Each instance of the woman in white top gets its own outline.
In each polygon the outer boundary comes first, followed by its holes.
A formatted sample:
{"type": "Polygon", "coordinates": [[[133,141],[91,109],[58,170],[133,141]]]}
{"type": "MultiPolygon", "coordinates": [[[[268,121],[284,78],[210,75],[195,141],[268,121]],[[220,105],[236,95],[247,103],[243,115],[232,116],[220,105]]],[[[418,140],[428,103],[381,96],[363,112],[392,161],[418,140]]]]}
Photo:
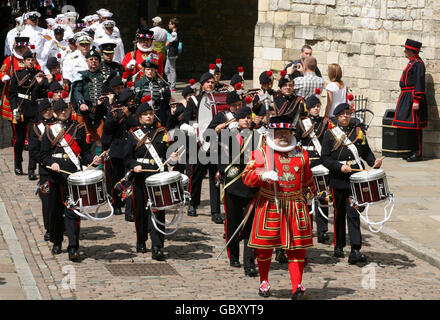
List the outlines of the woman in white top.
{"type": "Polygon", "coordinates": [[[325,111],[325,116],[330,117],[334,117],[333,113],[335,109],[339,104],[347,102],[347,88],[341,79],[342,79],[342,71],[341,67],[337,64],[330,64],[328,67],[328,77],[331,82],[326,86],[327,94],[327,105],[325,111]]]}

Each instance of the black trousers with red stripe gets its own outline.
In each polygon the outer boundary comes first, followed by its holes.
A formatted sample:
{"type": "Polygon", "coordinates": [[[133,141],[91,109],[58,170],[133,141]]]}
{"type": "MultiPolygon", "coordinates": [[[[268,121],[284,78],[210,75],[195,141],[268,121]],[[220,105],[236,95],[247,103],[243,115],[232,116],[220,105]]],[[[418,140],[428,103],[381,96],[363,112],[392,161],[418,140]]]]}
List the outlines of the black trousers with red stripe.
{"type": "MultiPolygon", "coordinates": [[[[155,214],[157,219],[161,222],[165,224],[165,211],[158,211],[153,213],[151,210],[146,208],[147,202],[145,183],[146,175],[141,173],[137,174],[133,182],[133,192],[132,197],[136,231],[137,235],[137,243],[145,243],[148,239],[148,232],[151,236],[152,247],[156,246],[162,248],[164,247],[164,240],[165,236],[156,229],[152,223],[150,215],[155,214]]],[[[165,231],[165,227],[157,223],[158,228],[163,231],[165,231]]]]}
{"type": "MultiPolygon", "coordinates": [[[[33,123],[34,119],[25,117],[23,122],[18,121],[17,124],[14,124],[16,135],[14,142],[14,161],[15,165],[21,165],[23,161],[23,156],[22,156],[26,139],[28,127],[33,123]]],[[[28,170],[36,170],[36,161],[29,156],[28,170]]]]}
{"type": "MultiPolygon", "coordinates": [[[[232,194],[226,190],[224,203],[226,216],[225,226],[226,242],[228,241],[241,223],[247,212],[252,199],[240,197],[232,194]]],[[[239,261],[239,244],[240,240],[243,240],[243,262],[244,268],[250,268],[255,266],[255,250],[247,246],[250,235],[254,213],[252,213],[240,232],[235,235],[234,238],[228,246],[228,256],[231,261],[239,261]]]]}
{"type": "Polygon", "coordinates": [[[349,205],[349,197],[351,194],[351,189],[342,189],[332,188],[333,202],[335,212],[334,227],[334,247],[343,248],[346,246],[346,221],[347,219],[348,230],[351,248],[355,250],[360,250],[362,246],[362,239],[360,227],[360,220],[359,215],[354,208],[349,205]]]}
{"type": "Polygon", "coordinates": [[[71,210],[67,208],[63,203],[65,196],[65,192],[67,192],[67,185],[62,186],[51,181],[49,195],[52,206],[50,212],[49,225],[50,241],[55,244],[62,244],[64,231],[66,231],[68,239],[68,249],[72,248],[79,249],[80,220],[80,217],[71,210]]]}
{"type": "Polygon", "coordinates": [[[40,173],[39,186],[39,194],[42,204],[42,211],[44,227],[47,233],[48,231],[49,233],[50,219],[50,212],[53,206],[52,205],[50,195],[50,186],[49,177],[46,175],[41,175],[40,173]]]}

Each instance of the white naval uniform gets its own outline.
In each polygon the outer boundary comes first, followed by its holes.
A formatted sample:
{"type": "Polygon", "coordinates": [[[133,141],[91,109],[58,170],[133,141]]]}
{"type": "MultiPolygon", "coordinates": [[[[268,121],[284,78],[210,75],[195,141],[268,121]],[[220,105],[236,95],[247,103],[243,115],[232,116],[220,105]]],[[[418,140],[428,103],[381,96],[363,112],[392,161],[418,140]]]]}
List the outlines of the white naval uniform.
{"type": "Polygon", "coordinates": [[[47,30],[37,26],[35,27],[30,26],[32,25],[26,25],[26,26],[22,33],[21,34],[22,37],[29,37],[29,40],[30,44],[35,46],[35,48],[34,52],[36,53],[36,57],[39,64],[42,65],[46,62],[42,59],[41,55],[46,39],[42,36],[47,34],[47,30]]]}
{"type": "MultiPolygon", "coordinates": [[[[105,36],[106,34],[104,28],[102,24],[97,24],[95,28],[95,39],[96,39],[100,36],[105,36]]],[[[114,26],[113,29],[113,34],[120,38],[120,32],[117,26],[114,26]]]]}
{"type": "Polygon", "coordinates": [[[45,64],[41,65],[43,72],[48,73],[49,73],[49,71],[46,67],[47,60],[51,57],[56,57],[56,59],[59,52],[61,54],[61,58],[59,60],[60,62],[60,66],[62,66],[65,57],[69,51],[69,46],[67,41],[66,40],[58,41],[54,38],[50,41],[46,41],[46,42],[43,48],[42,54],[42,59],[44,63],[45,64]],[[65,48],[65,50],[61,50],[56,43],[65,48]]]}
{"type": "Polygon", "coordinates": [[[8,56],[12,55],[13,46],[15,42],[15,37],[18,37],[19,32],[16,27],[7,32],[7,34],[5,43],[4,54],[5,57],[8,56]]]}
{"type": "Polygon", "coordinates": [[[75,50],[75,51],[66,55],[63,62],[63,78],[68,80],[72,82],[76,77],[79,71],[83,71],[88,70],[88,66],[86,61],[85,56],[83,56],[80,50],[75,50]]]}

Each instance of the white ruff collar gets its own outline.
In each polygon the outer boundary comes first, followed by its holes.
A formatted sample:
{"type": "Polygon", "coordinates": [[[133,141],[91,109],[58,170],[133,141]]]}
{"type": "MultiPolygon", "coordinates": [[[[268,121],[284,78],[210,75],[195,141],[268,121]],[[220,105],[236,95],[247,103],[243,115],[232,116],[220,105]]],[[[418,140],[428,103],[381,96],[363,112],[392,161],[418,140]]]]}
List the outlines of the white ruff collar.
{"type": "Polygon", "coordinates": [[[283,147],[276,145],[272,138],[268,135],[266,137],[266,142],[269,147],[274,150],[280,152],[288,152],[293,151],[297,144],[296,138],[293,135],[292,137],[292,141],[290,145],[286,147],[283,147]]]}
{"type": "Polygon", "coordinates": [[[152,45],[148,48],[146,49],[142,47],[141,47],[139,43],[137,43],[137,49],[144,53],[151,52],[153,48],[153,45],[152,45]]]}
{"type": "Polygon", "coordinates": [[[13,49],[13,54],[17,59],[22,60],[23,60],[23,57],[20,55],[14,50],[13,49]]]}

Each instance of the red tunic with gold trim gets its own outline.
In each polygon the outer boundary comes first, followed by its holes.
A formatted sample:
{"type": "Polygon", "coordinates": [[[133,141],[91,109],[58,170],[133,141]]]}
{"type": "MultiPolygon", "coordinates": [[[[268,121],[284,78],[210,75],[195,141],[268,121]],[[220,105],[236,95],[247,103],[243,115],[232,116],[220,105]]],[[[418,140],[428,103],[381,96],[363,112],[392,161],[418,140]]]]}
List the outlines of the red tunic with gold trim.
{"type": "MultiPolygon", "coordinates": [[[[125,69],[128,73],[130,78],[137,73],[136,77],[134,82],[137,81],[143,77],[144,73],[142,70],[142,62],[148,58],[151,52],[152,61],[158,66],[158,73],[163,76],[163,55],[154,50],[144,53],[137,49],[135,54],[133,50],[126,55],[121,63],[125,69]],[[136,65],[134,69],[127,69],[127,65],[130,61],[134,59],[134,55],[135,55],[136,65]]],[[[131,80],[131,78],[128,79],[131,80]]]]}
{"type": "Polygon", "coordinates": [[[289,153],[274,151],[275,164],[273,164],[270,147],[266,145],[252,152],[251,159],[243,173],[243,183],[250,187],[260,187],[253,200],[250,210],[255,209],[253,224],[248,246],[256,248],[274,248],[279,247],[292,250],[305,248],[313,246],[312,229],[312,223],[307,205],[306,192],[310,196],[316,194],[317,190],[309,164],[308,152],[297,147],[289,153]],[[279,213],[276,206],[273,181],[263,181],[261,177],[264,172],[272,170],[278,172],[277,193],[279,213]]]}
{"type": "MultiPolygon", "coordinates": [[[[7,74],[11,79],[14,71],[23,70],[24,66],[23,60],[19,59],[13,55],[14,56],[8,56],[4,61],[2,66],[0,70],[0,81],[7,74]],[[10,63],[12,58],[12,64],[10,63]]],[[[8,81],[4,83],[4,87],[2,93],[1,99],[0,116],[10,121],[12,120],[12,112],[10,107],[10,103],[8,98],[9,96],[9,88],[12,80],[8,80],[8,81]]],[[[41,70],[40,66],[37,61],[35,68],[41,70]]]]}
{"type": "Polygon", "coordinates": [[[408,64],[404,70],[401,77],[400,82],[401,93],[396,107],[395,116],[391,125],[401,128],[408,129],[422,129],[428,126],[428,114],[425,90],[425,67],[424,63],[418,55],[411,58],[408,64]],[[413,102],[419,102],[419,110],[413,110],[413,102]]]}

